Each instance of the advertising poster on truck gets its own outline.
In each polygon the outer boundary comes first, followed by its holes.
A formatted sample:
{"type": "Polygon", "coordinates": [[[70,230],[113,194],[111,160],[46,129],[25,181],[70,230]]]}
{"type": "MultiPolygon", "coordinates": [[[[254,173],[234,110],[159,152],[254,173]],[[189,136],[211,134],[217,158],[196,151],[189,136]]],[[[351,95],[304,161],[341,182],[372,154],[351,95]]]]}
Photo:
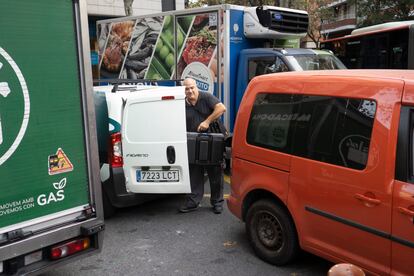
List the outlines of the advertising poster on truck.
{"type": "Polygon", "coordinates": [[[218,61],[218,18],[219,10],[195,15],[182,15],[174,17],[170,15],[141,18],[117,22],[110,22],[98,24],[99,40],[101,61],[99,69],[101,78],[140,79],[163,80],[191,77],[196,79],[199,89],[206,92],[214,93],[217,83],[218,61]]]}

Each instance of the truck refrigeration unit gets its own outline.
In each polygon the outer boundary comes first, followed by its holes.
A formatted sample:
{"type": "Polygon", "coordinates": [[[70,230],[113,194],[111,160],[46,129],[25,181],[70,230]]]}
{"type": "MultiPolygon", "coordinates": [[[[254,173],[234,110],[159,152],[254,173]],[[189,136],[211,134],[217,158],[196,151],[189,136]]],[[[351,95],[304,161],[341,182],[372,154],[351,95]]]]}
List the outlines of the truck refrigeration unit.
{"type": "Polygon", "coordinates": [[[21,0],[1,0],[0,5],[0,217],[0,275],[16,275],[38,274],[57,266],[100,251],[102,245],[104,228],[99,173],[99,166],[90,64],[86,0],[45,0],[41,1],[21,0]]]}

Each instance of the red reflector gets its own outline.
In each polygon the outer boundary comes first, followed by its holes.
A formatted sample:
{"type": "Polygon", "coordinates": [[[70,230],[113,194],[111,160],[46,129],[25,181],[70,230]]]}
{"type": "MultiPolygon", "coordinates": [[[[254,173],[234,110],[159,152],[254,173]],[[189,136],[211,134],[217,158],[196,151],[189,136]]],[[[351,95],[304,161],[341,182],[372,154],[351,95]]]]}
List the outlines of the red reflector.
{"type": "Polygon", "coordinates": [[[62,244],[56,246],[51,248],[50,257],[50,258],[54,260],[58,259],[75,254],[75,253],[88,249],[90,246],[90,242],[89,238],[81,238],[83,239],[78,239],[62,244]]]}
{"type": "Polygon", "coordinates": [[[164,96],[163,95],[162,100],[173,100],[176,98],[173,96],[164,96]]]}
{"type": "Polygon", "coordinates": [[[52,259],[56,259],[60,258],[60,257],[62,254],[62,250],[59,248],[53,248],[51,251],[51,257],[52,259]]]}
{"type": "Polygon", "coordinates": [[[122,147],[122,137],[120,132],[118,132],[110,135],[110,140],[108,153],[109,163],[113,168],[121,167],[123,166],[122,147]]]}

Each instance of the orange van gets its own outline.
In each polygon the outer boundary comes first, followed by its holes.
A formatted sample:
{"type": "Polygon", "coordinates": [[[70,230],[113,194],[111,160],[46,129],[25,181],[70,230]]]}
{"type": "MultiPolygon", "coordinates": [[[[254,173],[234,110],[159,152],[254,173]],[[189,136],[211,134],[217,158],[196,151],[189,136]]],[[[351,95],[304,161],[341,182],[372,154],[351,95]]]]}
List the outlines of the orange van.
{"type": "Polygon", "coordinates": [[[227,203],[232,213],[245,222],[248,239],[259,257],[273,264],[282,265],[292,260],[300,248],[335,262],[349,262],[359,266],[369,273],[383,275],[414,275],[414,71],[344,70],[281,73],[256,77],[249,85],[242,101],[236,121],[233,140],[231,194],[227,203]]]}

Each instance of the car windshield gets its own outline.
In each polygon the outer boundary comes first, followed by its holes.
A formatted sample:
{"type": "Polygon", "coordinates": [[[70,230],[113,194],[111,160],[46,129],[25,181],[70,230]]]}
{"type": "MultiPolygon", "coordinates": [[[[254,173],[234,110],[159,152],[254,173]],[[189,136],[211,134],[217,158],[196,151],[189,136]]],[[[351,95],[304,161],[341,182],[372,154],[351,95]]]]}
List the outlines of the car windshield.
{"type": "Polygon", "coordinates": [[[294,68],[295,71],[320,70],[346,69],[345,65],[337,58],[335,56],[327,54],[320,54],[316,55],[291,55],[286,57],[290,63],[294,68]]]}

